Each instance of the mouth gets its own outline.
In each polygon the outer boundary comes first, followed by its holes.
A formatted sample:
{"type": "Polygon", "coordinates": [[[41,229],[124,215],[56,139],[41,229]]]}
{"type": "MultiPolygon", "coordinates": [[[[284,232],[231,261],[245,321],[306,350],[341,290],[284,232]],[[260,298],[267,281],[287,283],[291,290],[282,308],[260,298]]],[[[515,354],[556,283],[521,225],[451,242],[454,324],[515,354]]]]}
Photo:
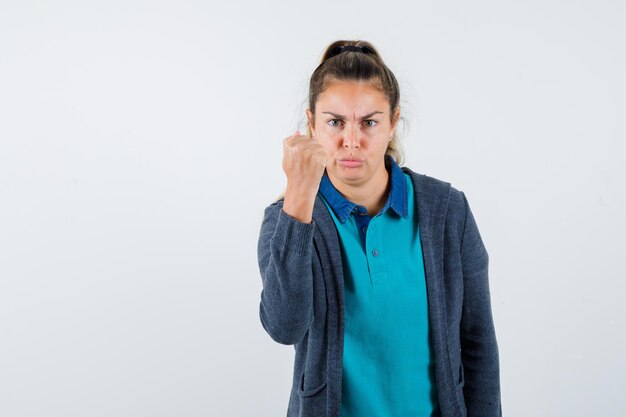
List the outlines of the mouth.
{"type": "Polygon", "coordinates": [[[340,165],[346,168],[353,168],[360,167],[363,163],[365,161],[353,158],[346,158],[344,159],[339,159],[338,161],[339,165],[340,165]]]}

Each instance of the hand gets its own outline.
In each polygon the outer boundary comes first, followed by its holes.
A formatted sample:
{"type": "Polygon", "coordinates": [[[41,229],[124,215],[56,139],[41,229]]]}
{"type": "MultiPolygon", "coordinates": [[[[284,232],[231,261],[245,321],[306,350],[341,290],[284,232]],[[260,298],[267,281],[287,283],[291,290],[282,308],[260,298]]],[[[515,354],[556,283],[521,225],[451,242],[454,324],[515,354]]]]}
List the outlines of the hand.
{"type": "Polygon", "coordinates": [[[302,196],[314,197],[319,188],[320,181],[330,157],[322,145],[308,135],[302,135],[298,131],[283,141],[283,157],[282,166],[288,181],[288,188],[295,190],[302,196]]]}
{"type": "Polygon", "coordinates": [[[283,140],[283,159],[282,166],[288,180],[283,206],[283,210],[288,214],[298,220],[305,223],[311,223],[314,203],[325,168],[331,158],[326,151],[316,140],[297,131],[295,134],[283,140]]]}

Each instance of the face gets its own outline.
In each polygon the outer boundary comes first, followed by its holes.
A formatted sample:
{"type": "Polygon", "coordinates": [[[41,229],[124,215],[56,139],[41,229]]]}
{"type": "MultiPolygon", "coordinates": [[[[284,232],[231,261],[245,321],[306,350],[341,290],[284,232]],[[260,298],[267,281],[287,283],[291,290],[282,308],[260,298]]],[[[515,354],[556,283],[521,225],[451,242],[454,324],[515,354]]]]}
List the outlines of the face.
{"type": "Polygon", "coordinates": [[[389,102],[383,93],[367,82],[333,80],[328,82],[325,89],[318,97],[315,116],[311,113],[310,108],[306,110],[312,134],[331,156],[326,168],[329,177],[334,185],[342,184],[353,187],[366,187],[372,181],[379,181],[387,176],[384,163],[385,152],[396,127],[399,113],[395,114],[393,125],[390,119],[389,102]]]}

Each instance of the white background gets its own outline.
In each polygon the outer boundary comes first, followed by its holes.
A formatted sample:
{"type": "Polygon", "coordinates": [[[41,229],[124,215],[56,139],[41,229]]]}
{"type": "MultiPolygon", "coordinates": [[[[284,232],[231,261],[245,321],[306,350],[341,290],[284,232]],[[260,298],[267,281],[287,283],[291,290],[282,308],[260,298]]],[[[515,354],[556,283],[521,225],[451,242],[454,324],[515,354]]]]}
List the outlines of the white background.
{"type": "Polygon", "coordinates": [[[502,403],[505,416],[620,416],[626,413],[623,391],[626,371],[624,286],[625,226],[626,5],[619,1],[329,2],[290,3],[275,1],[219,4],[197,1],[0,1],[0,414],[4,417],[39,416],[280,416],[286,414],[293,362],[293,347],[277,344],[264,332],[258,317],[261,285],[255,250],[263,209],[283,191],[282,140],[304,125],[308,80],[326,46],[336,39],[365,39],[375,44],[401,85],[406,167],[446,181],[467,194],[489,255],[492,305],[501,358],[502,403]]]}

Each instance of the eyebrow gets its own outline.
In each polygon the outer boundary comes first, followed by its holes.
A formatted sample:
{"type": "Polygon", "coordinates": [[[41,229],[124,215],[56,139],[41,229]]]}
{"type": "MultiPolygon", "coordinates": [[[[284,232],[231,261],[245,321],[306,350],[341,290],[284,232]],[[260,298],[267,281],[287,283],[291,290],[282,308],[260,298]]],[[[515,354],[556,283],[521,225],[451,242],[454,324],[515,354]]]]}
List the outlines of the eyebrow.
{"type": "MultiPolygon", "coordinates": [[[[384,114],[384,112],[379,111],[375,111],[373,112],[368,114],[362,117],[361,120],[367,119],[368,118],[376,114],[384,114]]],[[[323,113],[332,115],[332,116],[342,120],[346,118],[345,116],[331,112],[321,112],[323,113]]]]}

